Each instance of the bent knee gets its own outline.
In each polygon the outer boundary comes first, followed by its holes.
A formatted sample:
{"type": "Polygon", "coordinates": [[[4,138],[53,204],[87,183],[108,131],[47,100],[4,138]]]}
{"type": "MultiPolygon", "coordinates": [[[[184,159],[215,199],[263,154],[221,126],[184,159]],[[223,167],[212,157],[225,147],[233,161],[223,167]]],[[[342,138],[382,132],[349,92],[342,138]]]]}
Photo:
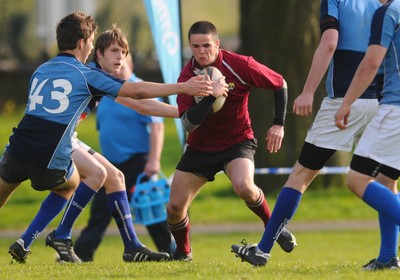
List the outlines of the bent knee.
{"type": "Polygon", "coordinates": [[[243,180],[236,182],[232,182],[233,189],[236,194],[240,197],[246,200],[250,196],[254,196],[254,195],[258,197],[259,195],[259,188],[255,185],[253,181],[249,179],[247,180],[243,179],[243,180]]]}
{"type": "Polygon", "coordinates": [[[168,203],[167,208],[167,212],[169,219],[174,220],[178,219],[178,220],[182,218],[183,217],[185,213],[185,209],[176,204],[168,203]]]}
{"type": "Polygon", "coordinates": [[[90,176],[92,181],[97,183],[95,184],[98,185],[102,186],[105,181],[107,177],[107,170],[103,167],[105,166],[99,165],[97,168],[92,171],[88,177],[90,176]]]}
{"type": "Polygon", "coordinates": [[[108,170],[107,176],[106,180],[105,185],[106,188],[111,187],[116,189],[114,190],[124,190],[126,189],[125,184],[125,179],[124,175],[120,170],[115,167],[112,167],[114,168],[108,170]]]}

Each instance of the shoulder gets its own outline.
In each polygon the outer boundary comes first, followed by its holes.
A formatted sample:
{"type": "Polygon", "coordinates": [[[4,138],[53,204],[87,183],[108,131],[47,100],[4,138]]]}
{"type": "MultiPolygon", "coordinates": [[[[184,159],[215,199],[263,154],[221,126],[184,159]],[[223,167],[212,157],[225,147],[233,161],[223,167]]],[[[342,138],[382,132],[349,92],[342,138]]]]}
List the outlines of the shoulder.
{"type": "Polygon", "coordinates": [[[224,50],[220,50],[221,52],[221,63],[227,68],[236,71],[242,72],[247,70],[249,66],[249,62],[250,63],[255,60],[250,56],[240,54],[229,51],[224,50]]]}
{"type": "Polygon", "coordinates": [[[188,80],[194,76],[196,76],[195,75],[192,69],[193,68],[192,65],[191,61],[189,61],[182,70],[179,77],[178,78],[178,82],[184,82],[188,80]]]}
{"type": "Polygon", "coordinates": [[[246,55],[239,54],[231,51],[227,51],[227,50],[222,49],[220,50],[222,55],[222,60],[234,60],[239,62],[241,61],[245,62],[249,60],[250,56],[246,55]]]}

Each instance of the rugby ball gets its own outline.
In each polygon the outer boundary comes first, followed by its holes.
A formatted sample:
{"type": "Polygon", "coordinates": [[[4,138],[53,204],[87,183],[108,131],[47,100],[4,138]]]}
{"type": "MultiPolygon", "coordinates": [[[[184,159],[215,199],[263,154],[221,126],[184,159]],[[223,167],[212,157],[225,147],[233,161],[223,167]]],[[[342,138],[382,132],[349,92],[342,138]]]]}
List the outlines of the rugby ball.
{"type": "MultiPolygon", "coordinates": [[[[208,75],[212,81],[213,81],[217,80],[223,76],[223,75],[218,68],[211,66],[209,66],[205,68],[199,71],[198,71],[197,75],[208,75]]],[[[215,113],[219,111],[221,109],[225,102],[226,98],[226,96],[218,96],[213,104],[210,112],[215,113]]],[[[204,97],[200,96],[195,96],[194,98],[196,103],[197,103],[204,97]]]]}

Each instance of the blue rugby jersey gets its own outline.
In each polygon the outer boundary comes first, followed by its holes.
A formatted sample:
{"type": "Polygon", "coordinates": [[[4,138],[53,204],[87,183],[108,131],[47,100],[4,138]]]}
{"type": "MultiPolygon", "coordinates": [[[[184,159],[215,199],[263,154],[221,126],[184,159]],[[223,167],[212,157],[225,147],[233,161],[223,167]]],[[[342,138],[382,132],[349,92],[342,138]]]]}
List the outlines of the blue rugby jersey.
{"type": "Polygon", "coordinates": [[[396,0],[393,0],[378,9],[373,19],[371,34],[369,45],[379,45],[385,47],[387,51],[381,67],[383,70],[384,76],[384,80],[383,91],[382,89],[380,104],[385,104],[400,105],[400,71],[399,67],[400,63],[400,35],[398,31],[400,23],[400,1],[396,0]]]}
{"type": "Polygon", "coordinates": [[[112,98],[116,97],[122,85],[123,81],[114,78],[101,71],[92,69],[77,60],[74,56],[67,54],[60,54],[37,68],[31,78],[29,85],[29,95],[24,116],[16,128],[12,128],[14,133],[10,136],[7,150],[11,156],[27,163],[44,168],[58,170],[66,170],[71,163],[71,138],[81,115],[88,106],[92,98],[106,95],[112,98]]]}
{"type": "MultiPolygon", "coordinates": [[[[339,97],[343,97],[347,90],[358,66],[365,54],[368,44],[370,34],[372,18],[375,12],[382,4],[377,0],[322,0],[320,14],[321,23],[323,18],[329,16],[338,20],[339,24],[339,38],[337,48],[331,61],[329,67],[326,80],[326,86],[327,96],[331,98],[339,97]]],[[[375,80],[368,89],[363,94],[361,98],[376,98],[375,80]]]]}
{"type": "MultiPolygon", "coordinates": [[[[163,122],[163,118],[143,115],[123,105],[116,102],[109,98],[102,98],[97,108],[96,114],[97,124],[97,128],[99,132],[99,140],[102,154],[114,164],[121,164],[130,159],[133,155],[141,153],[149,153],[150,149],[150,133],[148,125],[152,123],[156,123],[163,122]]],[[[133,73],[129,81],[134,82],[143,81],[139,79],[133,73]]],[[[159,102],[163,100],[158,97],[159,102]]]]}

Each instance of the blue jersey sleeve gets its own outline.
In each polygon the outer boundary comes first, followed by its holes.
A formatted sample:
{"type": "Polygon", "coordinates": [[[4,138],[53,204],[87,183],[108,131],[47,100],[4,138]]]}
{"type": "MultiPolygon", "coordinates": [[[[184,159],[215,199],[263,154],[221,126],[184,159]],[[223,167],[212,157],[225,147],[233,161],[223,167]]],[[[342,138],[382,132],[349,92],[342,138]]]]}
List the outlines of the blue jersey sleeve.
{"type": "MultiPolygon", "coordinates": [[[[387,4],[378,9],[375,14],[372,23],[371,34],[369,44],[380,45],[386,48],[389,48],[390,44],[393,40],[395,34],[399,24],[399,14],[397,10],[393,8],[391,4],[387,4]]],[[[400,5],[394,5],[395,7],[400,5]]]]}

